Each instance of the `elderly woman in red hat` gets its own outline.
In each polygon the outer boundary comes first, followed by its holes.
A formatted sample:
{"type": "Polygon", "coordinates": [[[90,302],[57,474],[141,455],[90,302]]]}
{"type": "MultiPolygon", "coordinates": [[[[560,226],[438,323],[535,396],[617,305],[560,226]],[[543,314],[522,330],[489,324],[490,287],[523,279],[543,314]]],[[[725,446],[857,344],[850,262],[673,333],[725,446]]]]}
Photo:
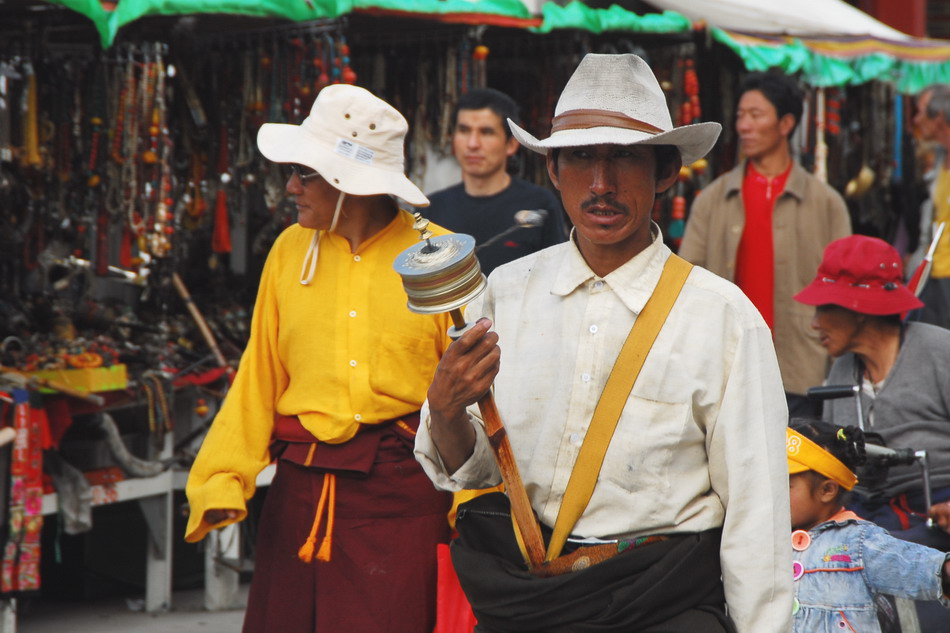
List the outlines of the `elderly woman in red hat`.
{"type": "MultiPolygon", "coordinates": [[[[855,235],[829,243],[814,281],[795,296],[796,301],[817,307],[811,324],[823,346],[835,360],[826,382],[830,385],[859,385],[865,430],[879,433],[890,447],[926,449],[929,457],[933,507],[925,507],[919,472],[915,466],[891,466],[886,481],[857,497],[850,507],[863,517],[891,531],[895,536],[950,552],[950,487],[950,331],[930,324],[902,321],[901,314],[924,305],[903,283],[900,254],[885,241],[867,236],[855,235]],[[929,512],[944,530],[929,529],[925,524],[929,512]]],[[[826,401],[823,418],[839,426],[858,425],[857,409],[851,399],[826,401]]]]}

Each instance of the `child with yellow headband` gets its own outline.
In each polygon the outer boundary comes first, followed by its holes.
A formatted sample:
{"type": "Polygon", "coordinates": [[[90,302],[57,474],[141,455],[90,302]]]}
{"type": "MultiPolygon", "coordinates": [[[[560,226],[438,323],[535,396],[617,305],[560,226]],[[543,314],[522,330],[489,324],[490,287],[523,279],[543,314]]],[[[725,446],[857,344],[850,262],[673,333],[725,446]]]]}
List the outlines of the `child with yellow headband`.
{"type": "Polygon", "coordinates": [[[950,555],[921,545],[896,539],[881,528],[844,509],[844,499],[857,482],[854,470],[864,462],[864,438],[857,426],[844,428],[818,421],[794,419],[787,433],[787,453],[790,481],[794,593],[793,633],[821,633],[828,632],[879,633],[881,629],[875,599],[879,595],[890,595],[918,600],[936,600],[950,608],[950,555]]]}

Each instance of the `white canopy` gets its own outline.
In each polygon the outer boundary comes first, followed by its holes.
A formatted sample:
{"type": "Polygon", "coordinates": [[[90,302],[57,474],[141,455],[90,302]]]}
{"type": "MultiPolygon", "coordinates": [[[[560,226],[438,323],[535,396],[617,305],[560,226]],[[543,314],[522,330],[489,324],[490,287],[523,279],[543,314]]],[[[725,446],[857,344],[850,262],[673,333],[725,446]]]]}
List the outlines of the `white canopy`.
{"type": "Polygon", "coordinates": [[[841,0],[647,0],[659,9],[675,11],[694,21],[703,20],[709,25],[729,30],[806,36],[839,35],[869,35],[890,40],[907,40],[909,36],[881,22],[841,0]]]}

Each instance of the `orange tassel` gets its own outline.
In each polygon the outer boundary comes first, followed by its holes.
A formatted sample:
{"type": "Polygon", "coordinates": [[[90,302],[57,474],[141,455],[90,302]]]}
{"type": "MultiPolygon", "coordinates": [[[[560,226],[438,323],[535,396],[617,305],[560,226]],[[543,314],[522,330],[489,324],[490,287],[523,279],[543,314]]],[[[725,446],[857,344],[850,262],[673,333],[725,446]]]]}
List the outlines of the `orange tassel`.
{"type": "Polygon", "coordinates": [[[332,537],[334,523],[335,505],[335,475],[328,474],[324,476],[329,480],[330,484],[329,488],[328,517],[326,532],[317,555],[317,559],[324,562],[329,562],[331,559],[332,537]]]}
{"type": "Polygon", "coordinates": [[[332,546],[332,533],[334,520],[335,500],[335,474],[328,473],[324,477],[323,487],[309,536],[306,541],[298,550],[298,558],[304,562],[308,563],[312,562],[316,539],[325,506],[328,506],[328,520],[326,534],[317,553],[317,559],[326,562],[330,561],[331,555],[330,551],[332,546]]]}
{"type": "Polygon", "coordinates": [[[314,537],[310,537],[298,551],[298,558],[304,562],[309,563],[312,561],[314,549],[315,541],[314,537]]]}
{"type": "Polygon", "coordinates": [[[329,562],[331,558],[332,537],[328,534],[324,539],[319,550],[317,554],[317,559],[323,562],[329,562]]]}

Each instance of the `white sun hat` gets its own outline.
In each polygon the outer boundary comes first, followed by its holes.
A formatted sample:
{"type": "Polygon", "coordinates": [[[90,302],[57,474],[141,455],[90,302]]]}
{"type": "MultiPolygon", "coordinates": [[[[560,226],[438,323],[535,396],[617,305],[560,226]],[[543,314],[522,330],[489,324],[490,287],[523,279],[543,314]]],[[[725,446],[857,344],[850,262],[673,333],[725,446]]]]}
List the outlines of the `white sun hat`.
{"type": "Polygon", "coordinates": [[[346,194],[361,196],[381,194],[392,194],[417,207],[429,205],[428,197],[404,175],[404,141],[408,128],[407,120],[394,108],[365,89],[347,84],[334,84],[322,89],[313,103],[310,114],[300,125],[269,123],[262,124],[257,137],[258,148],[266,158],[278,163],[296,163],[313,168],[330,184],[346,194]]]}
{"type": "Polygon", "coordinates": [[[674,128],[665,96],[648,64],[635,54],[586,54],[562,92],[557,104],[550,137],[541,141],[508,119],[513,134],[521,144],[536,152],[544,154],[550,149],[605,144],[630,145],[637,144],[677,146],[685,164],[689,164],[702,157],[712,149],[722,129],[720,123],[706,122],[674,128]]]}

